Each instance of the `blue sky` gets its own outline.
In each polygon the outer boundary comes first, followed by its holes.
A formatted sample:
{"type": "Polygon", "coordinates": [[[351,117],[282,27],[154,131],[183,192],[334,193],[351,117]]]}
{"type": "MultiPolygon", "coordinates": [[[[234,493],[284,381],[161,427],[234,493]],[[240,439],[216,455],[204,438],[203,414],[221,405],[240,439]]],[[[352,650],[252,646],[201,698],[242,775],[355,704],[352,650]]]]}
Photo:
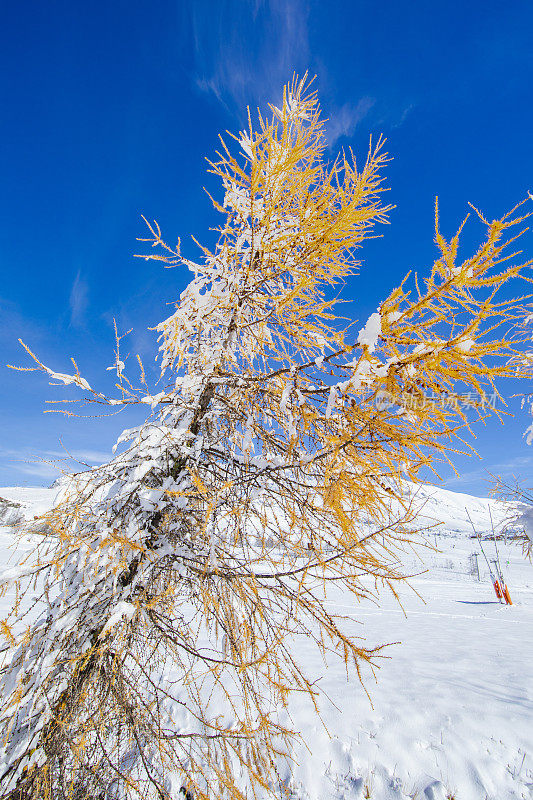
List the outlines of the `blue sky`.
{"type": "MultiPolygon", "coordinates": [[[[58,470],[48,462],[70,453],[91,464],[107,457],[118,434],[135,419],[135,414],[79,420],[43,413],[44,400],[66,395],[41,376],[7,371],[4,363],[29,364],[16,339],[22,338],[49,366],[67,372],[73,355],[83,372],[97,387],[110,385],[106,368],[113,360],[113,317],[122,332],[132,327],[128,350],[153,363],[155,337],[147,329],[161,320],[184,286],[185,273],[133,258],[144,230],[140,214],[157,219],[170,241],[181,236],[185,254],[197,255],[189,234],[209,243],[217,219],[202,188],[217,189],[205,171],[205,157],[215,152],[218,132],[243,128],[246,108],[279,101],[281,87],[295,72],[316,74],[331,148],[349,144],[363,157],[371,134],[385,134],[393,160],[387,169],[390,202],[397,204],[383,238],[368,243],[360,275],[349,284],[352,316],[364,321],[409,268],[424,272],[434,260],[433,205],[438,194],[444,233],[452,234],[472,201],[490,216],[500,215],[533,189],[532,165],[533,5],[528,2],[368,2],[361,0],[325,3],[312,0],[232,0],[148,3],[135,0],[85,3],[53,2],[10,3],[3,10],[0,56],[0,161],[3,189],[0,201],[0,372],[0,485],[48,485],[58,470]]],[[[463,478],[454,479],[448,467],[441,470],[446,487],[486,494],[487,470],[530,479],[533,453],[521,437],[527,421],[512,398],[508,409],[518,414],[502,427],[497,420],[476,428],[479,459],[456,459],[463,478]]],[[[473,221],[464,236],[465,247],[475,244],[482,228],[473,221]]],[[[532,254],[532,236],[527,234],[522,246],[532,254]]]]}

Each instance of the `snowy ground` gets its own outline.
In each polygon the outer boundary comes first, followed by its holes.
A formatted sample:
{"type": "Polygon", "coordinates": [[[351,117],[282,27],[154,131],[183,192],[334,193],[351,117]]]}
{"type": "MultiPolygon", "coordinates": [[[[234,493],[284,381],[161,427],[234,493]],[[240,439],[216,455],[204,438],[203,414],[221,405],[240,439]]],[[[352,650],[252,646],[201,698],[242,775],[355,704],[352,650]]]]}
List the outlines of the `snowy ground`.
{"type": "Polygon", "coordinates": [[[339,665],[330,664],[326,671],[311,650],[305,661],[316,675],[323,674],[321,686],[339,708],[323,703],[326,722],[334,741],[316,723],[309,712],[298,709],[297,725],[308,733],[314,758],[303,757],[297,776],[314,797],[351,797],[399,798],[429,795],[432,783],[434,798],[452,796],[459,800],[478,798],[516,798],[533,796],[533,567],[522,560],[516,549],[502,547],[502,555],[511,562],[505,571],[514,604],[511,608],[498,605],[483,570],[481,583],[467,573],[472,541],[444,536],[438,540],[443,553],[426,554],[427,573],[411,582],[424,600],[408,594],[402,599],[406,616],[392,598],[385,598],[380,608],[368,606],[348,607],[341,596],[330,598],[331,606],[363,622],[353,628],[371,644],[400,641],[389,649],[375,682],[370,674],[366,682],[374,708],[359,685],[346,680],[339,665]]]}
{"type": "MultiPolygon", "coordinates": [[[[499,542],[500,554],[514,606],[498,605],[488,578],[488,571],[480,556],[481,581],[470,574],[469,556],[480,548],[470,536],[465,504],[479,529],[489,532],[488,502],[496,524],[505,510],[493,502],[427,488],[419,492],[427,501],[422,514],[445,522],[436,539],[439,552],[427,550],[405,559],[405,568],[413,573],[425,572],[412,580],[412,586],[422,597],[406,590],[402,599],[405,614],[392,597],[384,596],[380,607],[367,604],[349,605],[341,593],[329,597],[331,608],[354,618],[353,630],[370,644],[400,642],[388,648],[376,681],[367,670],[366,683],[371,703],[360,684],[346,678],[341,662],[331,661],[326,667],[314,649],[306,642],[298,643],[301,658],[330,700],[322,700],[324,727],[305,703],[294,704],[292,725],[303,732],[309,748],[296,748],[297,763],[291,785],[296,797],[317,799],[432,800],[502,800],[533,797],[533,566],[522,558],[519,548],[499,542]]],[[[0,489],[0,498],[21,504],[27,517],[39,512],[53,498],[53,490],[0,489]]],[[[0,527],[0,553],[5,564],[12,531],[0,527]]],[[[495,554],[493,541],[484,543],[489,558],[495,554]]],[[[2,616],[10,598],[0,600],[2,616]]]]}

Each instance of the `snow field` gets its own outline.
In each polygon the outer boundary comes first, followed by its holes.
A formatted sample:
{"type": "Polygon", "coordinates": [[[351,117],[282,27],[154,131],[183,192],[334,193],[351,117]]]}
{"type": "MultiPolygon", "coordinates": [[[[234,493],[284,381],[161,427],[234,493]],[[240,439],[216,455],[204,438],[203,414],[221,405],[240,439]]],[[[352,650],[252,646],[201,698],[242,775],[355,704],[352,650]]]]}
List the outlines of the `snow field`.
{"type": "MultiPolygon", "coordinates": [[[[501,562],[514,605],[508,607],[497,603],[483,557],[479,556],[481,582],[470,572],[470,554],[480,550],[477,541],[469,536],[465,505],[482,533],[489,532],[488,502],[492,504],[493,517],[503,518],[504,508],[493,502],[426,487],[420,491],[427,503],[420,515],[445,522],[441,530],[428,536],[428,543],[439,548],[407,553],[402,561],[406,572],[415,575],[402,595],[402,609],[391,595],[383,594],[379,606],[366,600],[354,605],[337,589],[328,594],[329,609],[350,618],[349,628],[369,646],[389,643],[375,676],[363,666],[364,684],[371,698],[352,675],[348,681],[342,662],[331,656],[325,664],[310,640],[300,636],[295,646],[309,676],[316,678],[323,693],[320,703],[323,721],[317,719],[310,704],[297,697],[293,698],[290,724],[303,735],[304,742],[295,745],[292,776],[287,768],[283,774],[294,797],[304,800],[408,800],[514,800],[533,797],[533,566],[524,560],[518,547],[498,541],[501,562]]],[[[29,518],[51,503],[56,490],[15,489],[0,489],[0,497],[21,504],[29,518]]],[[[0,528],[0,555],[3,567],[13,566],[33,548],[30,539],[20,542],[17,553],[12,551],[13,533],[9,527],[0,528]]],[[[9,594],[0,599],[0,614],[3,618],[12,604],[9,594]]],[[[489,560],[495,553],[493,541],[483,542],[489,560]]]]}
{"type": "Polygon", "coordinates": [[[363,624],[352,627],[369,645],[400,641],[387,648],[375,681],[368,668],[363,673],[371,704],[362,687],[352,680],[347,681],[340,664],[331,661],[325,669],[315,651],[299,652],[310,674],[321,678],[320,687],[336,705],[322,701],[323,719],[333,739],[317,724],[310,709],[299,707],[292,717],[308,740],[311,754],[301,748],[298,755],[300,763],[295,772],[299,795],[313,797],[363,798],[369,796],[378,800],[453,797],[457,800],[527,798],[533,795],[533,611],[533,566],[522,561],[518,549],[500,547],[500,555],[511,563],[505,570],[514,605],[509,607],[498,604],[490,583],[483,573],[479,584],[468,572],[468,558],[476,542],[439,536],[440,554],[428,554],[428,572],[410,582],[423,599],[408,591],[401,596],[405,614],[392,597],[383,597],[379,609],[366,602],[349,608],[340,596],[330,598],[331,610],[351,615],[363,624]]]}

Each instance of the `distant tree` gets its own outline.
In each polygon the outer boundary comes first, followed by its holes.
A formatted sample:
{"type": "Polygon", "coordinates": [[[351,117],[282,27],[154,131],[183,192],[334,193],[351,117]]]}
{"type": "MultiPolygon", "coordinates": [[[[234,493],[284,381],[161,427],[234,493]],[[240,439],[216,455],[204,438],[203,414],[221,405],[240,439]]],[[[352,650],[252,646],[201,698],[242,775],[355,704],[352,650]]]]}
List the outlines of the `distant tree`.
{"type": "Polygon", "coordinates": [[[533,486],[527,486],[516,477],[510,480],[499,475],[494,477],[491,493],[500,500],[507,503],[507,512],[500,527],[502,532],[513,542],[521,546],[525,557],[533,560],[533,486]]]}
{"type": "Polygon", "coordinates": [[[159,325],[163,390],[149,393],[142,366],[139,391],[126,376],[116,340],[117,397],[95,391],[77,370],[69,375],[52,371],[26,348],[37,366],[58,383],[78,385],[90,401],[115,407],[139,402],[152,408],[145,423],[121,435],[125,448],[107,464],[71,476],[52,510],[21,530],[40,536],[34,558],[3,576],[4,586],[16,585],[16,604],[4,623],[1,795],[2,799],[175,798],[182,783],[199,798],[241,798],[277,788],[279,760],[288,754],[293,734],[283,721],[292,693],[304,692],[316,703],[318,689],[298,657],[298,636],[312,637],[323,653],[339,653],[348,670],[375,663],[381,648],[366,648],[328,608],[325,595],[333,584],[357,601],[385,587],[398,591],[397,552],[409,540],[415,512],[402,491],[403,475],[416,481],[419,469],[447,455],[475,410],[480,417],[493,413],[486,393],[496,391],[495,379],[513,374],[508,361],[517,350],[503,336],[520,312],[519,301],[496,298],[498,291],[531,264],[510,263],[504,249],[523,218],[513,212],[486,225],[487,236],[475,254],[457,264],[458,234],[447,242],[437,228],[438,258],[425,279],[408,278],[386,298],[359,331],[336,314],[336,287],[356,269],[355,251],[390,210],[381,203],[383,143],[372,146],[362,169],[344,152],[328,164],[316,94],[296,79],[284,92],[282,107],[236,138],[239,152],[235,157],[224,143],[210,170],[223,181],[224,201],[212,201],[224,219],[216,247],[195,264],[164,242],[157,223],[149,223],[149,256],[168,266],[184,265],[194,273],[173,314],[159,325]]]}
{"type": "MultiPolygon", "coordinates": [[[[493,479],[491,494],[509,504],[504,524],[513,540],[522,546],[523,552],[526,557],[533,560],[533,487],[525,485],[525,481],[520,476],[515,475],[511,478],[501,475],[495,475],[493,479]]],[[[523,344],[522,349],[513,355],[509,362],[514,367],[516,377],[525,377],[530,378],[533,374],[533,348],[532,341],[533,319],[532,306],[528,303],[523,317],[518,320],[515,334],[523,344]]],[[[522,409],[526,409],[529,414],[533,416],[533,396],[530,389],[517,396],[521,399],[522,409]]],[[[533,422],[524,430],[524,437],[527,445],[531,445],[533,441],[533,422]]],[[[528,198],[533,199],[530,192],[528,198]]]]}

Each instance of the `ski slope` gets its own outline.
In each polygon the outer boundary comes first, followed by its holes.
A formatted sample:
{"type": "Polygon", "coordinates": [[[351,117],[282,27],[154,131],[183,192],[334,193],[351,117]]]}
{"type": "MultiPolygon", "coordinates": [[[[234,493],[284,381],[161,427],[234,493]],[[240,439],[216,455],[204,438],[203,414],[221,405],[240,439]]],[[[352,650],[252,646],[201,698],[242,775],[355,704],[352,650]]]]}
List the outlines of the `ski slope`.
{"type": "MultiPolygon", "coordinates": [[[[422,523],[443,522],[428,539],[438,550],[425,548],[405,556],[404,569],[415,576],[402,596],[402,610],[392,596],[383,595],[379,608],[366,600],[355,605],[338,590],[329,594],[330,609],[351,618],[350,628],[370,646],[390,642],[375,678],[369,670],[363,670],[365,688],[344,673],[342,662],[331,659],[326,665],[307,639],[295,643],[308,674],[317,680],[322,693],[320,722],[307,702],[293,701],[291,725],[302,733],[306,744],[296,744],[292,776],[287,768],[285,778],[294,798],[314,800],[408,800],[510,800],[533,797],[533,566],[524,560],[518,547],[499,541],[500,556],[514,605],[498,605],[488,577],[488,570],[480,555],[480,581],[470,573],[470,554],[480,549],[471,534],[466,507],[480,532],[490,532],[489,506],[496,526],[500,524],[509,509],[502,503],[424,486],[416,489],[422,523]]],[[[51,503],[56,490],[0,488],[0,498],[20,505],[20,512],[30,518],[51,503]]],[[[3,563],[13,563],[32,547],[26,538],[16,554],[9,551],[14,537],[9,526],[0,528],[0,547],[3,563]]],[[[487,540],[483,543],[489,559],[495,555],[493,542],[487,540]]],[[[7,595],[0,600],[2,617],[11,601],[7,595]]],[[[0,500],[0,515],[7,507],[0,500]]]]}

